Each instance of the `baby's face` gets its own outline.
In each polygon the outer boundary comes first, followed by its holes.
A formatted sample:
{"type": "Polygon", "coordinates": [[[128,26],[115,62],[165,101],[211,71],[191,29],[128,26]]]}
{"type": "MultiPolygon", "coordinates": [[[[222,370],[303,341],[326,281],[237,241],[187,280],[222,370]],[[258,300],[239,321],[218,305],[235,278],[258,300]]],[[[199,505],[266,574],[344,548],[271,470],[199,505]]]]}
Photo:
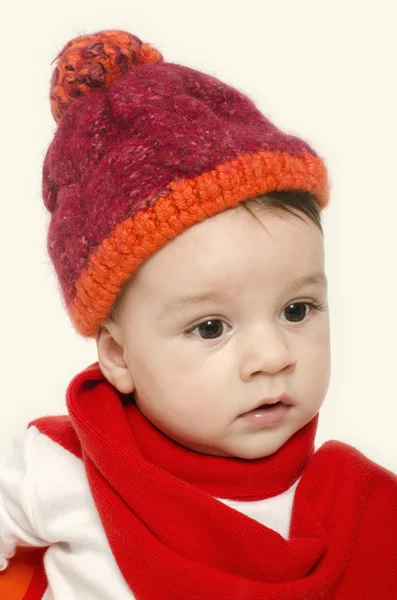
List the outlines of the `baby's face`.
{"type": "Polygon", "coordinates": [[[296,282],[303,277],[324,274],[324,251],[322,234],[313,223],[285,213],[272,214],[262,209],[255,209],[255,213],[266,229],[242,207],[238,206],[197,224],[170,241],[140,266],[126,290],[123,318],[120,331],[131,384],[138,407],[147,418],[167,435],[183,445],[202,453],[253,459],[272,454],[316,415],[326,395],[330,376],[330,339],[328,310],[318,311],[304,303],[327,304],[327,284],[313,283],[301,285],[296,282]],[[284,392],[290,395],[292,402],[283,419],[276,424],[259,426],[238,417],[259,404],[261,400],[284,392]],[[211,293],[208,299],[181,302],[182,298],[211,293]]]}

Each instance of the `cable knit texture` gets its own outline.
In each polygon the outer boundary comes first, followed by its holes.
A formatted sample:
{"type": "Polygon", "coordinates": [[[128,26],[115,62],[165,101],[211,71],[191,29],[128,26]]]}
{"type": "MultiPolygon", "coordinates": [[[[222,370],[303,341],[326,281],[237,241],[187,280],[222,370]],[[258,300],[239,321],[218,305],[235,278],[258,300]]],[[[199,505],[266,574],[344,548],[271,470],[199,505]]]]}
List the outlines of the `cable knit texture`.
{"type": "Polygon", "coordinates": [[[276,190],[299,190],[311,192],[322,210],[328,203],[329,187],[324,162],[306,142],[294,136],[283,133],[262,114],[246,95],[216,78],[188,67],[166,62],[156,49],[127,32],[110,30],[72,39],[56,57],[57,63],[52,77],[50,97],[52,111],[58,127],[46,154],[43,167],[43,196],[45,205],[51,214],[48,236],[48,250],[57,274],[65,304],[76,331],[84,336],[94,337],[97,326],[108,314],[121,288],[141,262],[168,241],[192,225],[247,199],[276,190]]]}

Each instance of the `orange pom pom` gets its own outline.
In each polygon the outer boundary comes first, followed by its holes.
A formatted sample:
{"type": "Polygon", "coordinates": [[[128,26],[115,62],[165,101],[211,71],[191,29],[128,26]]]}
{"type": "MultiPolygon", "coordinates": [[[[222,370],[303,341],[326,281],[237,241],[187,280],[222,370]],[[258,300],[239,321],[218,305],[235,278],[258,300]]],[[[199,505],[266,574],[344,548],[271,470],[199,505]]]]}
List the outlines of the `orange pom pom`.
{"type": "Polygon", "coordinates": [[[119,30],[106,30],[94,34],[78,36],[67,43],[57,57],[52,62],[59,60],[52,75],[50,93],[51,111],[57,123],[60,119],[65,110],[74,99],[101,87],[108,87],[120,74],[124,73],[136,65],[148,63],[161,63],[165,61],[159,51],[149,44],[143,42],[137,37],[127,32],[119,30]]]}

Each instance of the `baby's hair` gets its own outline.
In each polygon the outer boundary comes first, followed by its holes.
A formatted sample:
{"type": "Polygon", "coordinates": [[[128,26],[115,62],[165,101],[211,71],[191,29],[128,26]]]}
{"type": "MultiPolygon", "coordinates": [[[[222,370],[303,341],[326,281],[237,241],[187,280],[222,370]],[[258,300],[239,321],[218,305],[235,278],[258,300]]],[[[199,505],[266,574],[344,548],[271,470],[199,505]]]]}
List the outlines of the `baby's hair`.
{"type": "Polygon", "coordinates": [[[300,191],[284,191],[274,191],[266,195],[257,196],[256,198],[247,200],[240,203],[245,209],[252,213],[255,218],[257,218],[255,214],[251,209],[252,206],[258,206],[272,212],[280,212],[285,211],[303,220],[303,217],[298,213],[300,212],[306,215],[319,229],[323,235],[323,230],[321,222],[321,215],[318,203],[314,197],[310,192],[300,191]]]}
{"type": "MultiPolygon", "coordinates": [[[[303,220],[303,218],[299,213],[306,215],[319,229],[323,235],[320,210],[317,201],[311,193],[303,191],[284,191],[274,191],[268,194],[259,196],[239,203],[238,206],[242,206],[256,218],[255,214],[251,209],[252,206],[257,206],[272,212],[287,212],[303,220]]],[[[109,318],[115,322],[120,322],[121,308],[123,293],[127,283],[126,281],[116,298],[112,308],[109,314],[109,318]]]]}

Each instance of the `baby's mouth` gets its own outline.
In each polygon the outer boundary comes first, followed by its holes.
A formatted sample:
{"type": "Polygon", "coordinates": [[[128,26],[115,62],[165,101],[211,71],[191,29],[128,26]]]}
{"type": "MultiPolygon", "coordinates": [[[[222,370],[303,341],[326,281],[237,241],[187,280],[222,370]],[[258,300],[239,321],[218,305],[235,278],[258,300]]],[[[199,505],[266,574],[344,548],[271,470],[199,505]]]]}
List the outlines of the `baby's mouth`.
{"type": "Polygon", "coordinates": [[[281,407],[290,407],[293,403],[291,398],[288,394],[284,393],[276,397],[263,399],[261,404],[243,413],[241,416],[248,414],[254,413],[258,411],[262,411],[269,412],[273,409],[275,410],[281,407]]]}

